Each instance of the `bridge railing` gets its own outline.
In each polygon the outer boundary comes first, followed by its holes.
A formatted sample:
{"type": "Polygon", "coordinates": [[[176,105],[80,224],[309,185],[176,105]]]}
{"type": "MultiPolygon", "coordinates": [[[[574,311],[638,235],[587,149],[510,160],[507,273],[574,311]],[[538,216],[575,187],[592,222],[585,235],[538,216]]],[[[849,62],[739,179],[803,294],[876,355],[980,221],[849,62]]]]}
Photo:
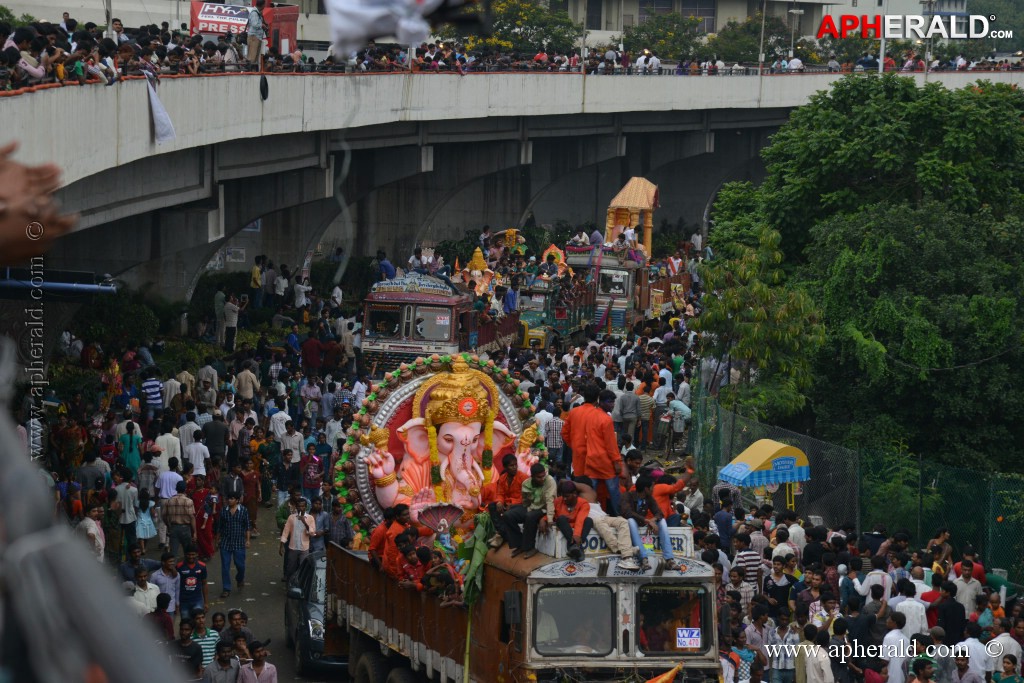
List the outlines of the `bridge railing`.
{"type": "MultiPolygon", "coordinates": [[[[350,66],[325,64],[301,65],[270,71],[258,72],[243,65],[204,64],[195,75],[179,70],[165,70],[160,75],[160,79],[249,76],[259,73],[269,76],[352,77],[403,75],[411,74],[420,77],[441,77],[445,76],[476,77],[492,75],[541,75],[567,77],[634,76],[639,78],[662,77],[758,77],[760,68],[755,64],[736,64],[709,72],[708,68],[692,69],[673,64],[664,65],[655,73],[640,73],[634,66],[627,69],[619,68],[609,72],[589,70],[585,75],[579,69],[567,70],[549,70],[529,68],[502,68],[490,66],[461,73],[454,71],[410,71],[404,68],[396,68],[392,71],[354,71],[350,66]]],[[[78,82],[70,80],[61,82],[49,77],[32,84],[14,87],[9,69],[0,69],[0,97],[9,97],[56,88],[81,86],[78,82]]],[[[800,72],[773,72],[765,64],[762,74],[767,77],[786,77],[842,75],[873,75],[876,71],[852,70],[843,69],[837,72],[820,65],[805,66],[800,72]]],[[[930,73],[950,74],[955,73],[972,77],[977,74],[1024,71],[1024,62],[1008,68],[987,67],[961,71],[934,70],[930,73]]],[[[142,72],[134,71],[120,77],[126,81],[144,79],[142,72]]],[[[889,72],[909,76],[924,72],[911,72],[900,69],[889,72]]],[[[105,81],[90,79],[84,85],[103,85],[105,81]]]]}

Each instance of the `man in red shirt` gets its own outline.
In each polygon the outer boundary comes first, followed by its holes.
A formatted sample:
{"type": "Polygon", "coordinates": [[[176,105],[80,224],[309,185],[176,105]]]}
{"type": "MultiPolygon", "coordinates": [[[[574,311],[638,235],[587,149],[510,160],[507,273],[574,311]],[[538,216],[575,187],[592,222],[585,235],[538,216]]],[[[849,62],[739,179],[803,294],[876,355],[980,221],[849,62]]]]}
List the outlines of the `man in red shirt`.
{"type": "MultiPolygon", "coordinates": [[[[977,580],[983,585],[987,583],[985,568],[976,558],[976,554],[972,546],[968,545],[963,548],[963,560],[973,562],[972,577],[977,580]]],[[[953,566],[952,574],[957,578],[962,577],[962,562],[956,562],[953,566]]]]}
{"type": "Polygon", "coordinates": [[[397,544],[396,540],[399,535],[411,527],[416,528],[420,537],[425,537],[433,535],[433,531],[426,527],[415,525],[412,520],[409,506],[405,504],[399,504],[394,507],[395,518],[388,529],[383,561],[384,571],[390,575],[397,578],[400,573],[403,555],[397,544]]]}
{"type": "Polygon", "coordinates": [[[316,337],[311,335],[301,344],[301,351],[303,368],[307,374],[311,374],[318,373],[322,365],[321,354],[324,350],[324,346],[316,337]]]}
{"type": "Polygon", "coordinates": [[[587,501],[579,499],[577,488],[574,482],[564,478],[558,485],[559,497],[555,499],[555,525],[566,539],[569,557],[577,561],[582,561],[584,557],[583,542],[593,527],[593,523],[589,516],[590,506],[587,501]]]}
{"type": "Polygon", "coordinates": [[[938,573],[934,573],[931,582],[932,589],[923,593],[918,597],[926,606],[926,617],[929,628],[933,628],[937,626],[938,619],[937,608],[938,603],[941,597],[941,592],[940,588],[944,581],[944,576],[938,573]]]}
{"type": "Polygon", "coordinates": [[[384,509],[384,518],[382,522],[376,526],[370,535],[368,543],[368,554],[371,564],[378,570],[382,569],[383,559],[387,540],[387,536],[389,528],[394,519],[394,509],[390,507],[384,509]]]}
{"type": "MultiPolygon", "coordinates": [[[[631,480],[620,455],[612,417],[603,410],[599,409],[593,411],[586,416],[582,425],[586,433],[586,444],[587,454],[584,474],[596,484],[604,481],[608,494],[608,514],[618,515],[620,501],[620,480],[631,480]]],[[[610,408],[614,405],[614,393],[609,390],[600,391],[601,404],[610,408]]]]}

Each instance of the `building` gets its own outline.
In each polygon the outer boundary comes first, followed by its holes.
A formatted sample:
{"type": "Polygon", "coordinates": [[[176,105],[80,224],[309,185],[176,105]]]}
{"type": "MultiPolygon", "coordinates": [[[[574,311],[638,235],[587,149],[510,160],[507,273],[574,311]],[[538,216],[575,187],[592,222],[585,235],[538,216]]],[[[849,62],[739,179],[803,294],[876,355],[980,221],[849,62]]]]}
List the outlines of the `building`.
{"type": "Polygon", "coordinates": [[[934,5],[935,14],[957,13],[966,15],[966,0],[550,0],[550,7],[567,11],[574,20],[586,24],[588,45],[603,45],[617,40],[623,29],[645,21],[650,17],[662,14],[675,13],[702,18],[701,30],[714,34],[731,21],[743,22],[760,11],[762,1],[766,1],[768,15],[777,17],[793,28],[797,37],[814,37],[825,15],[838,16],[844,14],[930,14],[929,5],[934,5]]]}

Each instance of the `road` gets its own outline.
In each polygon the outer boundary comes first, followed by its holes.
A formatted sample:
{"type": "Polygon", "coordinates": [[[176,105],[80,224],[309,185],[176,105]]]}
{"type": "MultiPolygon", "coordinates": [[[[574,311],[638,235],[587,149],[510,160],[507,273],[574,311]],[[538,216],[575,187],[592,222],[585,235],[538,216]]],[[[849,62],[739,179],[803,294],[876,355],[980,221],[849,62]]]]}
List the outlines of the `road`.
{"type": "Polygon", "coordinates": [[[220,611],[225,613],[232,608],[242,609],[249,617],[248,625],[258,640],[271,639],[269,661],[277,667],[280,682],[302,681],[325,682],[329,680],[326,675],[307,677],[296,676],[292,650],[286,648],[284,624],[285,588],[281,580],[283,563],[278,553],[278,535],[272,509],[260,507],[257,525],[264,531],[259,538],[254,538],[248,553],[246,567],[246,580],[251,584],[240,591],[233,591],[229,598],[221,600],[220,563],[219,555],[215,555],[208,564],[210,576],[209,595],[211,599],[209,614],[220,611]]]}

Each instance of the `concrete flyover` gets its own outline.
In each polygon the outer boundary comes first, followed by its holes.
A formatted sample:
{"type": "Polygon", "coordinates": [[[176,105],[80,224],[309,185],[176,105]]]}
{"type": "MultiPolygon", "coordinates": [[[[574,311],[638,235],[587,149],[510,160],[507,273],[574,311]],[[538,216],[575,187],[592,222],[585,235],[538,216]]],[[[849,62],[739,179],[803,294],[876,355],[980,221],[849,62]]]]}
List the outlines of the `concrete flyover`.
{"type": "MultiPolygon", "coordinates": [[[[353,220],[356,255],[381,247],[401,253],[418,240],[455,238],[467,226],[519,224],[531,214],[539,223],[560,218],[579,221],[599,219],[606,201],[630,175],[646,175],[661,184],[665,218],[695,223],[711,193],[724,179],[757,178],[758,152],[792,109],[841,77],[838,73],[794,76],[595,76],[511,73],[507,74],[268,74],[269,97],[261,100],[259,76],[237,74],[162,78],[157,92],[175,127],[176,139],[163,145],[154,144],[146,82],[134,79],[114,86],[58,87],[0,98],[0,145],[6,134],[22,142],[18,158],[28,162],[56,161],[64,168],[63,205],[83,215],[78,230],[51,254],[54,267],[110,272],[138,285],[151,284],[169,298],[187,298],[210,257],[252,220],[262,218],[262,250],[292,264],[329,229],[341,208],[333,200],[341,150],[350,150],[351,171],[340,188],[353,220]]],[[[1024,83],[1024,72],[916,74],[912,77],[959,87],[980,79],[1024,83]]]]}

